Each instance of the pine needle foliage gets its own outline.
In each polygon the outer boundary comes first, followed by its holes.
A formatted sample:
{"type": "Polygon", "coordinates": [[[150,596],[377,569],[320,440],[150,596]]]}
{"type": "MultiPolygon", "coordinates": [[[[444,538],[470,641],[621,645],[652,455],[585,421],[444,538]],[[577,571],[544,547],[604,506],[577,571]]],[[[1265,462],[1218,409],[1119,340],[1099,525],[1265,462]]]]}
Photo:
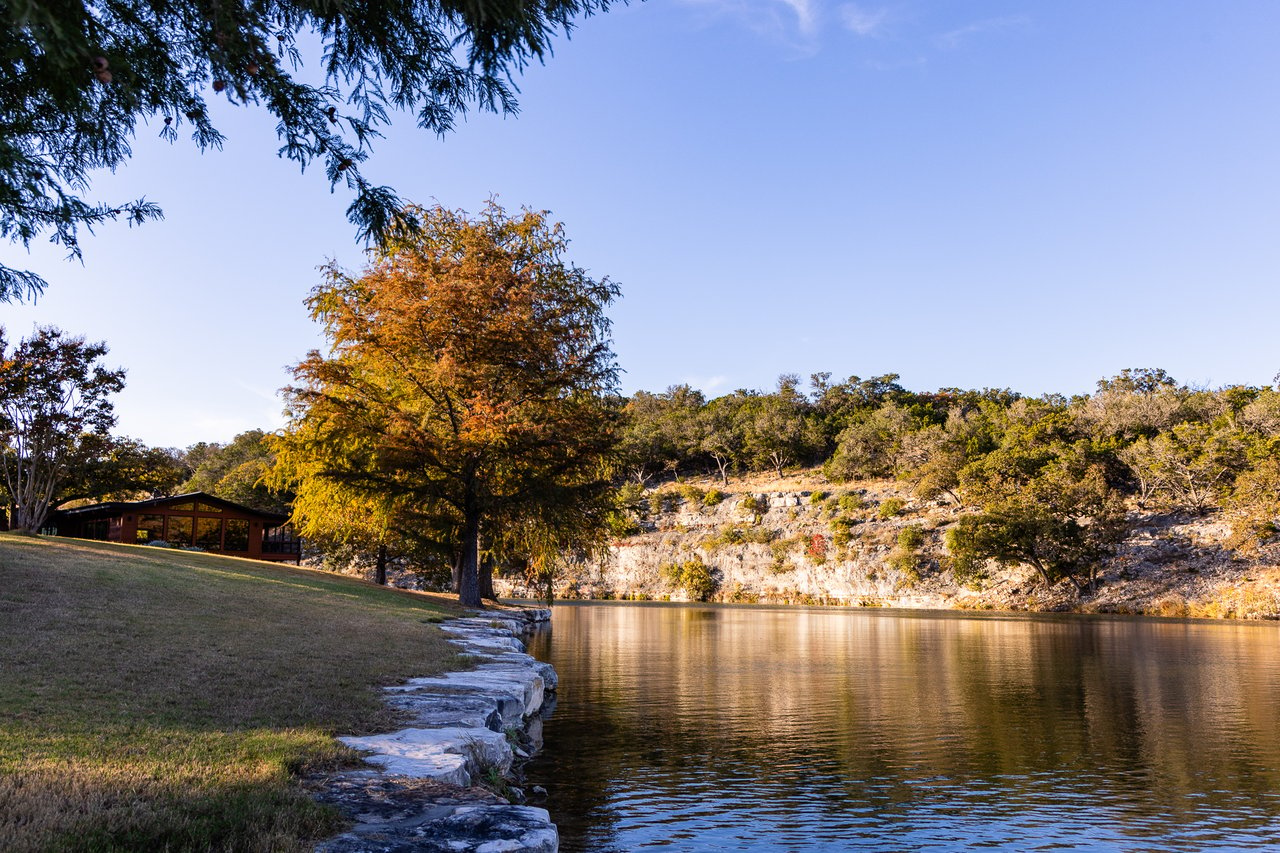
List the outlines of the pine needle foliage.
{"type": "MultiPolygon", "coordinates": [[[[55,0],[6,0],[0,3],[0,235],[25,246],[42,233],[80,259],[79,231],[122,219],[133,225],[162,217],[161,207],[145,199],[100,202],[85,199],[94,170],[116,168],[129,160],[138,125],[149,125],[171,142],[187,134],[198,149],[219,148],[225,138],[210,118],[209,99],[264,108],[276,118],[281,155],[303,167],[319,163],[332,189],[342,187],[354,196],[346,213],[363,239],[383,242],[400,217],[402,205],[392,188],[371,183],[360,171],[373,141],[395,112],[412,112],[421,128],[443,134],[471,107],[510,115],[518,110],[512,77],[531,61],[542,61],[551,53],[553,37],[570,31],[576,18],[607,9],[610,0],[377,0],[350,4],[320,0],[55,0]]],[[[0,265],[0,302],[39,295],[46,283],[33,273],[0,265]]]]}

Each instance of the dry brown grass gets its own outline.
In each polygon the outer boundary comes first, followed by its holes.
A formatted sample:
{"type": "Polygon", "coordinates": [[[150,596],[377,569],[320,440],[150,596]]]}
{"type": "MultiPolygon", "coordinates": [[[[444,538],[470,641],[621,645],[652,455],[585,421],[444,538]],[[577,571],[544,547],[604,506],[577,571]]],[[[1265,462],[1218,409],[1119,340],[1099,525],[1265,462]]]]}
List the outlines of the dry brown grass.
{"type": "Polygon", "coordinates": [[[462,663],[434,625],[447,611],[429,598],[317,572],[210,555],[5,534],[0,536],[0,842],[2,850],[292,850],[337,829],[336,814],[313,803],[297,785],[299,775],[352,762],[355,756],[333,740],[333,734],[383,729],[395,723],[376,686],[457,666],[462,663]]]}

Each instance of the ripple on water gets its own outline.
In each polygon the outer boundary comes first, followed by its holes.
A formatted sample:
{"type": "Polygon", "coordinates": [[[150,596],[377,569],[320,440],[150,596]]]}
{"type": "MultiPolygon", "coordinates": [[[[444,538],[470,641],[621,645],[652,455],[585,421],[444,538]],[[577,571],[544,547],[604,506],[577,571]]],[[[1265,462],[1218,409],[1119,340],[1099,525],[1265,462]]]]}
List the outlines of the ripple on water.
{"type": "Polygon", "coordinates": [[[545,729],[546,750],[530,768],[531,782],[546,785],[565,851],[693,850],[1112,850],[1155,851],[1280,849],[1280,671],[1276,626],[1200,626],[1131,620],[1003,619],[833,611],[597,606],[558,607],[548,656],[561,674],[560,704],[545,729]]]}

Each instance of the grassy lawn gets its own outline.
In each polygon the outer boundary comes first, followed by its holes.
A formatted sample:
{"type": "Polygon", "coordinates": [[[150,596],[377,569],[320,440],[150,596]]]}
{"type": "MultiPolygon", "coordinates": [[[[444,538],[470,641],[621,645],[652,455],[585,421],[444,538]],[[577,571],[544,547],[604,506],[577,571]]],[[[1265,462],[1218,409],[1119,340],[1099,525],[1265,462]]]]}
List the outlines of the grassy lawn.
{"type": "Polygon", "coordinates": [[[227,557],[133,546],[0,534],[0,850],[298,850],[341,827],[336,814],[313,803],[297,785],[299,775],[351,764],[354,754],[335,742],[332,735],[386,729],[396,722],[381,700],[376,686],[463,665],[434,623],[450,613],[441,601],[337,576],[227,557]]]}

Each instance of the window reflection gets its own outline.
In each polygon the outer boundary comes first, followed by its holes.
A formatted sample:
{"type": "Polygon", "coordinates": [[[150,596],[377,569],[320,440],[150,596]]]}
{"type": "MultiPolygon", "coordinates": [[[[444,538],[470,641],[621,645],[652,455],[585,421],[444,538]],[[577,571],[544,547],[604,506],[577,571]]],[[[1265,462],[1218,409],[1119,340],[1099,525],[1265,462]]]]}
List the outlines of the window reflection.
{"type": "Polygon", "coordinates": [[[222,549],[222,520],[214,518],[196,518],[196,529],[195,544],[206,550],[217,551],[222,549]]]}
{"type": "Polygon", "coordinates": [[[171,545],[191,545],[193,541],[193,517],[185,516],[169,516],[167,530],[165,538],[171,545]]]}
{"type": "Polygon", "coordinates": [[[249,551],[249,521],[242,519],[227,519],[226,524],[224,547],[224,551],[249,551]]]}
{"type": "Polygon", "coordinates": [[[164,539],[164,516],[159,514],[146,514],[140,516],[137,527],[136,541],[142,545],[152,541],[164,539]]]}

